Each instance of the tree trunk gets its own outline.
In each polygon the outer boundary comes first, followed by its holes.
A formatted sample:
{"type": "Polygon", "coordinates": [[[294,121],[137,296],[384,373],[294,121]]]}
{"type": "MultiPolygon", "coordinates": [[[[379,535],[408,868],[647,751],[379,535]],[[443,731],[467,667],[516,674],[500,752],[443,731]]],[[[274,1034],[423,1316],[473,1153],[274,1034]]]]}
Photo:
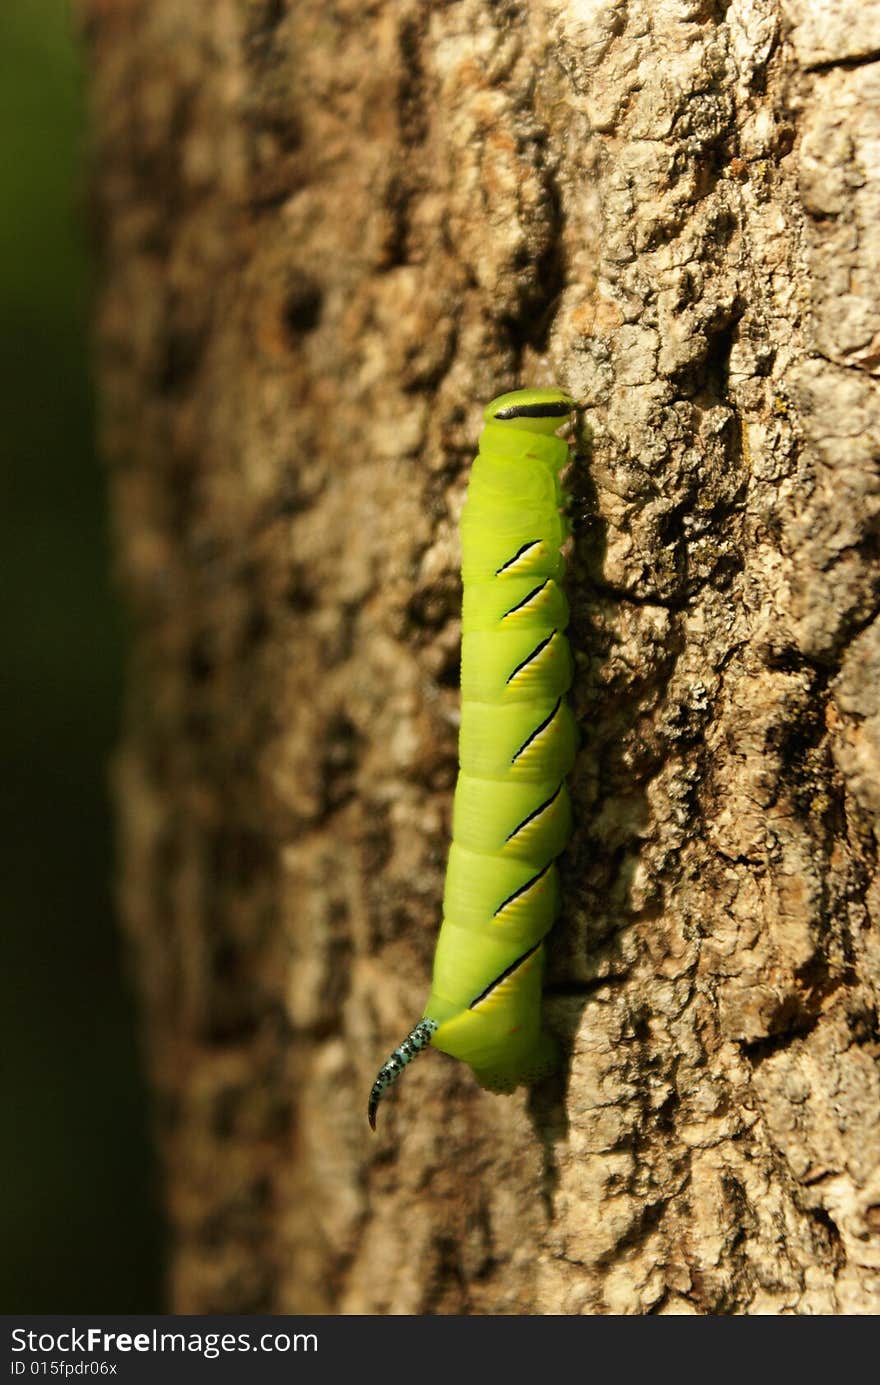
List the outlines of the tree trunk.
{"type": "Polygon", "coordinates": [[[122,571],[134,622],[126,737],[117,761],[123,911],[143,998],[174,1245],[172,1303],[177,1310],[396,1313],[871,1313],[880,1289],[880,876],[880,385],[880,3],[876,0],[222,0],[84,0],[94,74],[94,170],[103,258],[99,365],[122,571]],[[564,385],[584,404],[584,434],[574,471],[573,704],[584,738],[572,784],[577,830],[563,861],[564,912],[550,940],[547,1015],[567,1054],[561,1077],[510,1099],[481,1092],[467,1067],[428,1053],[382,1106],[377,1137],[366,1130],[366,1097],[380,1062],[422,1013],[438,925],[456,760],[459,636],[458,516],[485,401],[522,383],[564,385]]]}

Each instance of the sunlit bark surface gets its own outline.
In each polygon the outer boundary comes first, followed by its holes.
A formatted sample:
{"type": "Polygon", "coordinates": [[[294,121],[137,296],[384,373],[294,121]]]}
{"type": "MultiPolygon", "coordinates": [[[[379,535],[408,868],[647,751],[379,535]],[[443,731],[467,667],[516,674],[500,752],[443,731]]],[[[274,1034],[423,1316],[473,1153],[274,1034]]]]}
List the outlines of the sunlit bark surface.
{"type": "Polygon", "coordinates": [[[172,1300],[178,1311],[420,1313],[870,1313],[880,1302],[880,1074],[878,1070],[880,739],[880,4],[875,0],[463,0],[429,4],[406,0],[83,0],[94,78],[93,183],[102,262],[99,332],[104,444],[111,464],[120,569],[134,625],[126,730],[115,773],[121,821],[120,899],[142,997],[173,1235],[172,1300]],[[439,1053],[419,1059],[368,1132],[364,1104],[378,1065],[422,1012],[439,915],[455,768],[459,635],[458,516],[484,401],[521,383],[565,385],[584,405],[570,580],[575,709],[584,737],[572,784],[578,828],[563,862],[565,911],[551,939],[548,1016],[566,1051],[565,1071],[530,1094],[494,1098],[439,1053]]]}

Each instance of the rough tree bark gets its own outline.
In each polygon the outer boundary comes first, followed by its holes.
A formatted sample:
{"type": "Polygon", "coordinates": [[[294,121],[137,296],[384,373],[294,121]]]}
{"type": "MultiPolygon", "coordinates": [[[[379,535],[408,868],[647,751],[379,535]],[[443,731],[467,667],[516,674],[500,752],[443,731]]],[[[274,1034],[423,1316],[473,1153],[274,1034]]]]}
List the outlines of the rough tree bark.
{"type": "Polygon", "coordinates": [[[173,1303],[181,1311],[867,1313],[880,1306],[880,1077],[878,1073],[880,738],[880,3],[876,0],[235,0],[83,0],[94,71],[95,180],[105,268],[100,314],[101,377],[122,572],[135,623],[126,738],[116,768],[122,827],[121,899],[143,997],[174,1240],[173,1303]],[[364,1102],[379,1062],[422,1011],[438,919],[456,756],[458,626],[457,521],[483,401],[522,382],[564,384],[583,402],[591,441],[574,473],[576,536],[571,571],[576,712],[585,734],[573,785],[578,831],[563,861],[565,909],[551,944],[548,1015],[569,1056],[560,1079],[507,1100],[478,1091],[467,1068],[429,1054],[408,1073],[369,1139],[364,1102]]]}

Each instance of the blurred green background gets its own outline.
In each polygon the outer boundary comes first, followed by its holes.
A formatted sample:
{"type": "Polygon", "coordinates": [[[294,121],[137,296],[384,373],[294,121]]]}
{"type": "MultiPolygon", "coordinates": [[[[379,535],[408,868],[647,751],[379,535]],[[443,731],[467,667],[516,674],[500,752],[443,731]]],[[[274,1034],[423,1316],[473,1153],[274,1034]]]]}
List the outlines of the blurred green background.
{"type": "Polygon", "coordinates": [[[106,766],[117,735],[122,637],[120,612],[110,586],[104,476],[94,455],[88,336],[88,255],[80,211],[85,125],[83,70],[65,0],[0,0],[0,395],[3,455],[2,554],[6,641],[2,675],[4,737],[0,833],[4,957],[1,972],[3,1134],[0,1168],[0,1312],[159,1311],[161,1228],[143,1080],[139,1067],[132,996],[123,976],[122,951],[112,909],[112,842],[106,766]]]}

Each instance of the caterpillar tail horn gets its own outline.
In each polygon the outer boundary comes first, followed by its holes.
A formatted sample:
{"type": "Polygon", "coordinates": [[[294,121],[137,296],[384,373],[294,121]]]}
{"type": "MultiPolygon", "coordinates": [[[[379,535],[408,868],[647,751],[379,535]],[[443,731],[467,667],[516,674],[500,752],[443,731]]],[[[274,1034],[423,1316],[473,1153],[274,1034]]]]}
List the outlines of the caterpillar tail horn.
{"type": "Polygon", "coordinates": [[[388,1087],[393,1084],[405,1066],[413,1060],[423,1049],[429,1045],[438,1025],[434,1020],[423,1019],[413,1029],[404,1041],[396,1048],[380,1070],[371,1090],[368,1106],[368,1118],[371,1129],[376,1130],[376,1114],[379,1103],[388,1087]]]}

